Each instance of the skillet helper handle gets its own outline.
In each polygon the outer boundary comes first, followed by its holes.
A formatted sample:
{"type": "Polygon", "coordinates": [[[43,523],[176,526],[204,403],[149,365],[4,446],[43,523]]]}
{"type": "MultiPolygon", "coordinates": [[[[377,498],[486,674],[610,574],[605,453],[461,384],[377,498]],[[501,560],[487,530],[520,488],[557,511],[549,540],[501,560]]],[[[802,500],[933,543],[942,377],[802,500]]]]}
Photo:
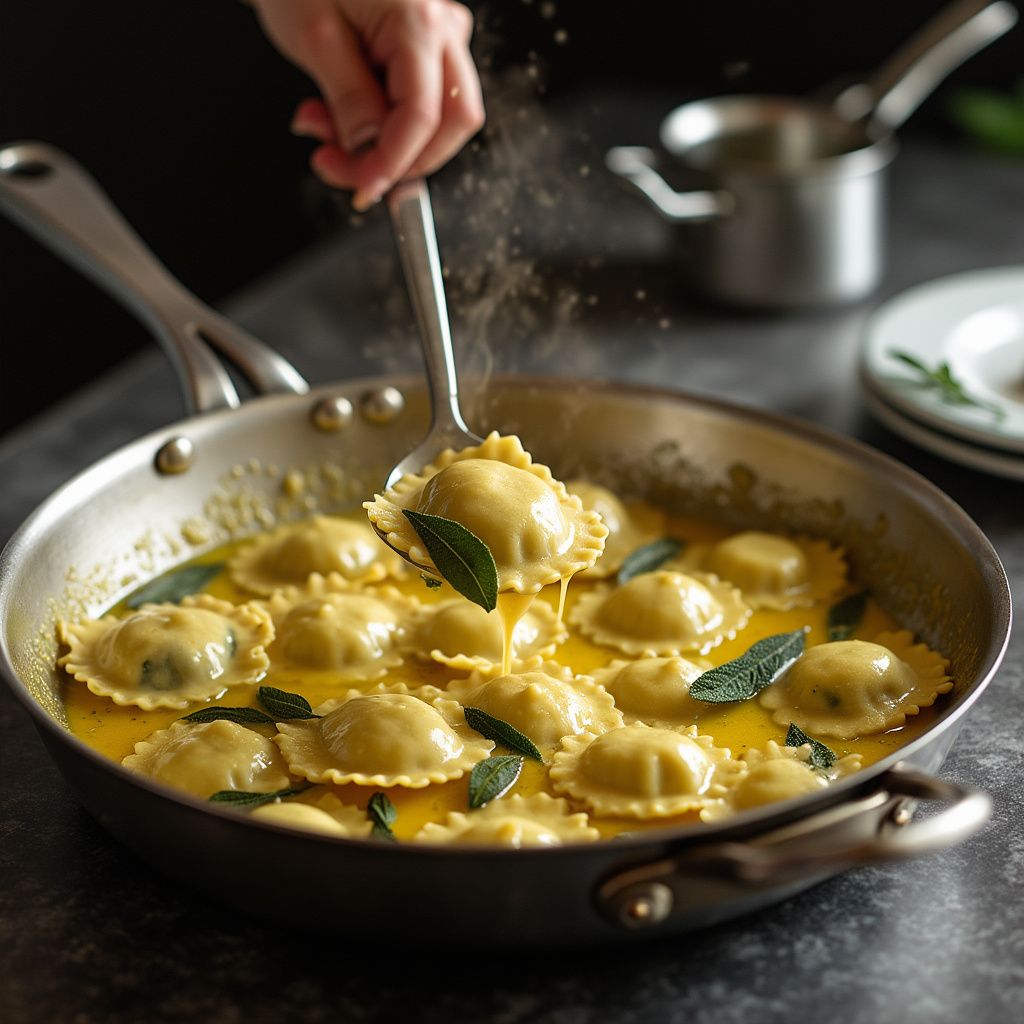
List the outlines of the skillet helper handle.
{"type": "Polygon", "coordinates": [[[152,329],[179,373],[191,411],[202,412],[239,406],[239,397],[229,375],[208,346],[213,345],[232,361],[258,392],[306,393],[308,385],[288,362],[195,297],[176,280],[134,232],[93,179],[77,162],[56,148],[37,142],[23,142],[0,148],[0,208],[29,233],[114,296],[152,329]]]}
{"type": "Polygon", "coordinates": [[[879,789],[746,842],[735,841],[700,845],[669,858],[623,870],[604,881],[595,895],[601,911],[618,925],[634,931],[666,921],[676,905],[692,908],[705,895],[711,904],[724,897],[741,900],[767,888],[814,883],[853,867],[900,861],[953,846],[977,832],[991,817],[991,799],[986,793],[941,780],[899,764],[879,779],[879,789]],[[911,823],[912,808],[918,800],[940,801],[949,805],[923,821],[911,823]]]}
{"type": "Polygon", "coordinates": [[[667,220],[674,222],[697,222],[713,220],[731,213],[735,203],[729,193],[719,190],[676,191],[656,169],[657,156],[650,148],[635,146],[618,146],[606,152],[605,163],[610,172],[641,193],[667,220]]]}

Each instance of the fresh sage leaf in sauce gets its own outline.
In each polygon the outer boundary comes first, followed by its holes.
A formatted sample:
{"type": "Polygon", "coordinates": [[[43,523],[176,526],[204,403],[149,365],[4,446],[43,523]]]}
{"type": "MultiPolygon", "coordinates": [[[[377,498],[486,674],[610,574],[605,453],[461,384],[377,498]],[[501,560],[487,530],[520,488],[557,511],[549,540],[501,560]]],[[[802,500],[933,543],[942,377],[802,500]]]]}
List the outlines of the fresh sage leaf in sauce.
{"type": "Polygon", "coordinates": [[[302,719],[314,719],[322,717],[313,712],[310,704],[302,695],[285,691],[271,686],[261,686],[258,691],[258,699],[274,721],[302,719]]]}
{"type": "Polygon", "coordinates": [[[367,815],[373,825],[371,834],[376,837],[392,841],[397,841],[391,827],[397,818],[397,810],[386,794],[378,791],[370,797],[367,807],[367,815]]]}
{"type": "Polygon", "coordinates": [[[125,604],[128,608],[135,609],[146,603],[177,603],[183,598],[199,591],[220,574],[224,567],[224,563],[188,566],[172,571],[143,586],[126,599],[125,604]]]}
{"type": "Polygon", "coordinates": [[[774,635],[763,639],[753,645],[740,657],[703,673],[690,685],[689,696],[697,700],[710,703],[722,703],[742,701],[748,699],[773,682],[803,654],[805,643],[805,629],[800,629],[793,632],[774,635]]]}
{"type": "Polygon", "coordinates": [[[496,565],[489,549],[477,536],[460,524],[443,517],[404,509],[405,515],[426,547],[439,573],[456,591],[488,611],[496,607],[498,586],[496,565]]]}
{"type": "Polygon", "coordinates": [[[205,707],[181,718],[180,720],[195,723],[204,723],[223,720],[245,725],[254,724],[274,724],[275,720],[263,712],[255,708],[245,707],[205,707]]]}
{"type": "Polygon", "coordinates": [[[523,755],[494,755],[475,765],[471,772],[469,780],[469,809],[478,809],[490,801],[500,797],[510,789],[518,779],[523,768],[524,760],[523,755]]]}
{"type": "Polygon", "coordinates": [[[275,792],[263,793],[234,790],[218,791],[209,798],[209,802],[226,805],[238,809],[253,809],[262,805],[291,797],[305,791],[309,786],[283,789],[275,792]]]}
{"type": "Polygon", "coordinates": [[[486,738],[493,740],[519,753],[539,762],[543,761],[542,755],[532,740],[507,722],[494,717],[475,707],[464,707],[464,713],[467,724],[486,738]]]}
{"type": "Polygon", "coordinates": [[[838,759],[837,755],[827,746],[804,733],[795,723],[791,723],[786,735],[785,746],[790,747],[798,747],[808,743],[811,747],[810,764],[815,768],[826,770],[832,767],[838,759]]]}
{"type": "Polygon", "coordinates": [[[867,602],[867,592],[859,591],[844,598],[829,608],[827,619],[827,634],[829,642],[848,640],[859,625],[863,617],[867,602]]]}
{"type": "Polygon", "coordinates": [[[675,538],[665,537],[642,546],[632,551],[624,561],[617,575],[617,583],[621,585],[638,575],[656,570],[666,562],[677,556],[685,545],[683,541],[675,538]]]}
{"type": "Polygon", "coordinates": [[[900,361],[915,371],[919,378],[914,382],[920,387],[938,392],[939,401],[952,406],[966,406],[982,409],[999,421],[1005,420],[1006,412],[999,404],[979,400],[967,393],[963,386],[953,375],[948,362],[943,361],[933,370],[909,353],[897,350],[889,350],[888,355],[892,358],[900,361]]]}
{"type": "Polygon", "coordinates": [[[433,590],[440,589],[443,585],[442,581],[433,576],[423,571],[420,576],[426,587],[433,590]]]}

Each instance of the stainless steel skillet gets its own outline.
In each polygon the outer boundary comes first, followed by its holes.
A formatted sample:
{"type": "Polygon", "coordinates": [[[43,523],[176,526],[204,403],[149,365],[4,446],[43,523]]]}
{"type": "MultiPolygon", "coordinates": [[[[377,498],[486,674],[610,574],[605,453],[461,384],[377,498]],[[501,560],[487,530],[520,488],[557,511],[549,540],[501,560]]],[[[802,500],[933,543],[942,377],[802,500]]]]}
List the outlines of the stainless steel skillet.
{"type": "MultiPolygon", "coordinates": [[[[3,671],[77,795],[114,835],[187,885],[283,920],[402,941],[488,944],[582,944],[683,931],[770,903],[852,865],[920,853],[962,839],[988,817],[987,797],[931,778],[950,748],[963,718],[999,665],[1010,629],[1010,601],[1003,571],[988,542],[958,507],[917,475],[863,446],[790,420],[673,393],[614,385],[580,387],[569,381],[510,378],[476,395],[469,419],[513,430],[561,475],[583,473],[682,512],[722,515],[738,523],[813,531],[845,543],[858,573],[900,619],[950,656],[958,685],[948,705],[924,736],[823,794],[752,812],[717,826],[666,830],[592,846],[539,851],[446,850],[333,840],[254,823],[131,776],[69,734],[62,721],[52,624],[61,615],[94,614],[129,589],[190,555],[257,528],[268,515],[298,515],[309,497],[317,508],[342,508],[361,497],[421,435],[428,421],[424,391],[409,381],[376,378],[319,389],[308,395],[272,395],[233,409],[206,411],[141,439],[102,460],[49,498],[19,530],[0,559],[0,649],[3,671]],[[947,808],[926,821],[906,824],[909,798],[943,800],[947,808]],[[281,476],[290,467],[301,468],[309,485],[304,495],[285,501],[281,476]],[[304,879],[299,897],[290,878],[304,879]]],[[[21,201],[6,179],[0,177],[4,205],[21,201]]],[[[14,179],[19,190],[43,179],[14,179]]],[[[0,151],[0,168],[16,158],[0,151]]]]}

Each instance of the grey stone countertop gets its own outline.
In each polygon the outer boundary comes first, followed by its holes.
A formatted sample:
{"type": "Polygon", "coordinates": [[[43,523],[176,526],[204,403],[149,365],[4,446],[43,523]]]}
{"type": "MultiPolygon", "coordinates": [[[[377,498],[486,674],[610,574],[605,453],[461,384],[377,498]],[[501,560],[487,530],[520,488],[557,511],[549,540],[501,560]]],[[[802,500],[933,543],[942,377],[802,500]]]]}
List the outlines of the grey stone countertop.
{"type": "MultiPolygon", "coordinates": [[[[5,766],[0,817],[0,1017],[6,1022],[80,1022],[474,1021],[560,1023],[824,1020],[914,1023],[1018,1020],[1024,1000],[1024,838],[1021,777],[1024,749],[1024,646],[1016,635],[1001,671],[967,721],[942,774],[993,794],[994,819],[979,835],[954,849],[914,861],[848,873],[763,912],[679,939],[592,952],[496,956],[449,948],[439,932],[436,949],[365,949],[360,941],[283,931],[201,899],[164,878],[111,840],[69,795],[22,709],[5,689],[0,694],[0,748],[5,766]]],[[[716,310],[691,299],[680,282],[680,236],[606,181],[598,156],[606,143],[651,140],[656,109],[634,119],[632,137],[605,138],[599,109],[567,133],[542,122],[540,152],[499,137],[488,153],[469,155],[434,187],[460,357],[471,372],[537,370],[559,375],[604,376],[686,389],[793,414],[864,440],[916,468],[959,502],[992,539],[1009,573],[1018,606],[1024,589],[1024,486],[941,461],[891,434],[865,416],[856,393],[854,362],[859,326],[876,302],[917,283],[965,270],[1024,262],[1024,167],[932,142],[907,143],[892,170],[891,269],[882,290],[867,303],[837,311],[767,315],[716,310]],[[510,173],[495,172],[497,157],[510,163],[510,173]]],[[[228,311],[318,382],[372,372],[415,371],[420,366],[384,217],[379,209],[261,281],[231,303],[228,311]]],[[[0,537],[6,538],[34,506],[70,475],[133,437],[181,416],[182,404],[166,361],[155,350],[136,358],[0,442],[0,537]]],[[[315,879],[302,879],[303,892],[315,898],[315,879]]]]}

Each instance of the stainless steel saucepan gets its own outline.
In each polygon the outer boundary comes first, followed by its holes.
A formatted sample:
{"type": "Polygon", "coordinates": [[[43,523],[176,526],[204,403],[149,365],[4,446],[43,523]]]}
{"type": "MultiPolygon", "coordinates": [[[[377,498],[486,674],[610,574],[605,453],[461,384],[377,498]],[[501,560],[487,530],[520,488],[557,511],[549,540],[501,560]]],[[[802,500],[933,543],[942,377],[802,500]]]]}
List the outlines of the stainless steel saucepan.
{"type": "Polygon", "coordinates": [[[895,131],[952,70],[1014,26],[1018,12],[1007,0],[960,0],[943,10],[865,83],[845,87],[830,102],[781,96],[739,95],[698,100],[675,109],[661,124],[661,143],[690,187],[677,192],[659,172],[659,155],[645,147],[619,146],[606,155],[607,168],[641,192],[664,218],[687,226],[690,251],[685,270],[691,283],[705,295],[725,303],[761,307],[796,307],[848,302],[868,296],[878,284],[885,268],[886,170],[896,154],[895,131]]]}
{"type": "Polygon", "coordinates": [[[113,835],[189,887],[278,920],[401,941],[515,945],[593,944],[681,932],[769,904],[849,867],[912,856],[957,842],[979,828],[991,811],[987,795],[934,778],[964,719],[999,665],[1009,635],[1011,608],[1006,578],[991,545],[959,507],[918,475],[864,446],[790,419],[666,391],[548,379],[505,379],[477,392],[468,412],[470,422],[513,431],[561,477],[585,475],[680,513],[725,516],[736,524],[812,532],[846,545],[855,572],[896,616],[951,659],[956,688],[928,731],[880,762],[822,792],[745,813],[716,825],[667,828],[595,844],[540,850],[441,848],[335,839],[259,823],[129,773],[70,734],[62,707],[54,622],[60,617],[98,614],[129,590],[187,557],[254,530],[270,515],[299,513],[282,505],[281,474],[301,466],[319,509],[350,508],[421,437],[429,418],[424,389],[414,381],[377,378],[345,382],[311,391],[252,338],[245,345],[256,379],[267,365],[277,367],[267,384],[290,391],[254,399],[240,408],[193,322],[194,302],[160,309],[166,278],[78,166],[47,146],[24,145],[0,150],[0,204],[144,310],[178,351],[197,413],[125,446],[70,481],[28,518],[0,557],[0,652],[4,674],[75,793],[113,835]],[[940,801],[943,809],[923,822],[910,819],[918,800],[940,801]],[[290,880],[298,874],[309,882],[298,896],[290,880]]]}

